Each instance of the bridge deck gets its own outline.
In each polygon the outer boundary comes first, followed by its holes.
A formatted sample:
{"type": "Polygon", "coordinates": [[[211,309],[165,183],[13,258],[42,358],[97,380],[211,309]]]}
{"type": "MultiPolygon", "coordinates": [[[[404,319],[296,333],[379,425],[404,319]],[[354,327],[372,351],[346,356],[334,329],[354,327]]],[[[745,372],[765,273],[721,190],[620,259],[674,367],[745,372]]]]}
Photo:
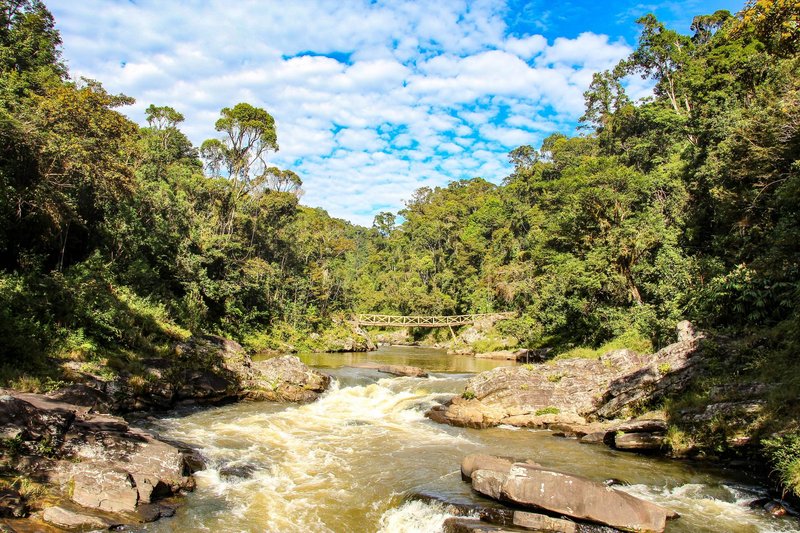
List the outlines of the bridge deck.
{"type": "Polygon", "coordinates": [[[371,314],[362,314],[354,315],[352,322],[359,326],[409,327],[428,327],[432,328],[439,327],[460,326],[462,325],[473,324],[477,321],[486,318],[493,317],[497,319],[506,319],[515,316],[515,313],[506,313],[486,313],[482,314],[426,316],[403,316],[371,314]]]}

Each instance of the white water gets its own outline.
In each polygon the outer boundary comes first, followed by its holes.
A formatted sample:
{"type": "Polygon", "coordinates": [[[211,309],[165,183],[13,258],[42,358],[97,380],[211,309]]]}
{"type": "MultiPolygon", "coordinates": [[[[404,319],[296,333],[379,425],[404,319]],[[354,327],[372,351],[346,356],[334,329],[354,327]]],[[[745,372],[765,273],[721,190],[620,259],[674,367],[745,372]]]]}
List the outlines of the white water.
{"type": "Polygon", "coordinates": [[[501,428],[480,431],[437,425],[422,415],[433,403],[463,388],[465,376],[437,375],[434,379],[384,378],[370,370],[341,369],[333,371],[347,387],[335,382],[331,390],[315,403],[299,406],[264,403],[244,403],[205,410],[156,422],[154,428],[167,436],[199,446],[208,460],[208,468],[197,474],[198,487],[175,517],[146,526],[147,531],[272,532],[351,532],[424,533],[441,531],[442,522],[449,516],[440,505],[404,500],[407,494],[418,491],[466,501],[479,501],[457,474],[461,456],[477,451],[535,459],[540,463],[600,480],[611,477],[631,482],[624,490],[677,510],[683,517],[670,525],[669,531],[745,532],[758,531],[800,531],[795,519],[776,519],[749,509],[746,504],[759,496],[758,489],[712,472],[672,461],[650,459],[552,437],[548,432],[501,428]]]}

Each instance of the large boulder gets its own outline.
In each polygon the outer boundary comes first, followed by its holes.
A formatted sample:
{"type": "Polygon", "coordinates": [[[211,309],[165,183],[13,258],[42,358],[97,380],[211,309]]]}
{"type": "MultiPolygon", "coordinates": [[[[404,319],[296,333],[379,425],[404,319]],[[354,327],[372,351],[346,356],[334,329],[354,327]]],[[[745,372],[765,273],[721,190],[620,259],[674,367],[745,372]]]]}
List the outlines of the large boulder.
{"type": "Polygon", "coordinates": [[[652,355],[644,355],[625,349],[608,352],[598,360],[584,359],[566,359],[537,364],[528,364],[511,367],[500,367],[479,374],[469,380],[463,394],[429,411],[428,416],[435,421],[460,426],[480,428],[505,424],[523,427],[551,427],[555,424],[568,424],[573,426],[573,435],[596,433],[595,427],[580,432],[575,426],[585,425],[589,420],[626,418],[633,409],[684,389],[701,366],[702,357],[696,356],[704,336],[693,331],[690,324],[682,324],[680,341],[666,347],[652,355]]]}
{"type": "Polygon", "coordinates": [[[318,398],[329,386],[331,378],[327,375],[312,369],[302,363],[298,357],[291,355],[287,355],[253,363],[254,372],[248,386],[245,395],[253,399],[266,399],[274,401],[309,402],[318,398]]]}
{"type": "Polygon", "coordinates": [[[472,486],[474,490],[492,498],[511,502],[520,506],[543,510],[577,519],[606,525],[626,530],[657,532],[664,531],[667,519],[677,517],[675,513],[665,508],[594,481],[565,473],[525,464],[517,463],[512,466],[508,473],[490,470],[477,470],[472,473],[472,486]]]}

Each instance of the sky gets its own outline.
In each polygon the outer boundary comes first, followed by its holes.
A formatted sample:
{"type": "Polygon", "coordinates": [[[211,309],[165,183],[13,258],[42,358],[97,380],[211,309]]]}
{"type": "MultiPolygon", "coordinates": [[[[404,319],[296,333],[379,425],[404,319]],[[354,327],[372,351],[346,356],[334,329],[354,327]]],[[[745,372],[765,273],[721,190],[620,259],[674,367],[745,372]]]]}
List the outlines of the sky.
{"type": "MultiPolygon", "coordinates": [[[[445,186],[449,181],[481,177],[498,184],[510,173],[507,152],[525,143],[536,147],[552,132],[573,134],[583,110],[583,95],[594,73],[612,67],[631,52],[638,36],[635,18],[652,11],[669,27],[688,34],[692,16],[724,9],[736,12],[743,3],[724,0],[681,0],[647,3],[624,0],[563,0],[555,3],[538,0],[305,0],[301,1],[255,0],[48,0],[63,41],[63,54],[73,78],[85,77],[101,81],[107,90],[136,98],[136,103],[120,111],[144,126],[144,111],[150,104],[172,106],[187,117],[181,128],[196,145],[219,134],[213,129],[221,109],[243,101],[265,109],[275,118],[280,150],[269,157],[272,164],[295,171],[303,181],[302,204],[326,209],[331,215],[369,227],[378,211],[397,212],[419,187],[445,186]]],[[[635,98],[648,95],[651,85],[638,77],[627,79],[628,94],[635,98]]]]}

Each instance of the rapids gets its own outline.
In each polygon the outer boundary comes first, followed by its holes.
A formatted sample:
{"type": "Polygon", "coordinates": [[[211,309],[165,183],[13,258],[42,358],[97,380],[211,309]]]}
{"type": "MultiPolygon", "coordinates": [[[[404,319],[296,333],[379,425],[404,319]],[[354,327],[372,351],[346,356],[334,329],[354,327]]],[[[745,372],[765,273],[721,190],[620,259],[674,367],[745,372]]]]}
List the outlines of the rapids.
{"type": "Polygon", "coordinates": [[[175,517],[147,525],[142,530],[160,532],[185,531],[232,532],[437,532],[448,515],[438,505],[405,500],[411,492],[442,496],[450,500],[479,501],[459,475],[460,458],[468,453],[481,452],[533,459],[541,464],[599,480],[614,478],[625,481],[623,490],[670,507],[682,515],[667,528],[672,532],[713,532],[800,531],[800,525],[794,518],[775,518],[748,508],[747,503],[763,495],[765,491],[737,472],[695,464],[641,456],[552,437],[549,432],[510,428],[475,430],[438,425],[424,418],[424,412],[432,405],[462,390],[469,373],[508,363],[445,355],[442,351],[409,348],[385,348],[374,354],[310,354],[303,359],[335,377],[333,387],[319,401],[302,406],[267,403],[245,403],[179,412],[149,423],[160,435],[198,445],[207,459],[208,469],[197,473],[197,490],[188,496],[175,517]],[[421,366],[434,372],[429,379],[388,377],[370,369],[347,368],[343,365],[367,360],[421,366]]]}

